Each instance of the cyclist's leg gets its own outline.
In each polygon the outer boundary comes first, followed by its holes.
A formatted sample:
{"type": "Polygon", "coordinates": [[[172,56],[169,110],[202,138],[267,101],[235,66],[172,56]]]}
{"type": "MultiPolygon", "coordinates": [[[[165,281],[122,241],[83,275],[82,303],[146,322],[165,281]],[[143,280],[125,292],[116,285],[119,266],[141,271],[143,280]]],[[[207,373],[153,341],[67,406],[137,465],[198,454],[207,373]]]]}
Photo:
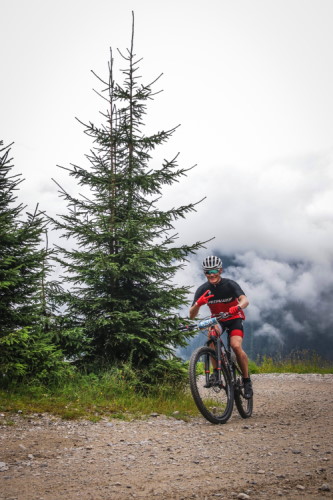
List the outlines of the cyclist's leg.
{"type": "Polygon", "coordinates": [[[242,347],[243,337],[243,331],[238,329],[234,329],[229,332],[230,338],[230,345],[235,353],[238,364],[242,372],[243,378],[249,378],[248,363],[248,358],[245,352],[242,347]]]}
{"type": "Polygon", "coordinates": [[[238,364],[242,372],[244,388],[244,398],[248,399],[252,398],[253,392],[251,380],[249,375],[248,364],[248,358],[245,352],[242,347],[243,337],[244,335],[242,327],[238,329],[239,328],[234,327],[229,329],[230,341],[230,345],[233,349],[235,353],[238,364]]]}
{"type": "Polygon", "coordinates": [[[242,372],[243,378],[249,378],[248,363],[248,359],[246,354],[242,347],[243,340],[244,334],[243,321],[240,319],[236,319],[229,322],[228,327],[228,331],[229,335],[230,345],[235,353],[238,364],[242,372]]]}

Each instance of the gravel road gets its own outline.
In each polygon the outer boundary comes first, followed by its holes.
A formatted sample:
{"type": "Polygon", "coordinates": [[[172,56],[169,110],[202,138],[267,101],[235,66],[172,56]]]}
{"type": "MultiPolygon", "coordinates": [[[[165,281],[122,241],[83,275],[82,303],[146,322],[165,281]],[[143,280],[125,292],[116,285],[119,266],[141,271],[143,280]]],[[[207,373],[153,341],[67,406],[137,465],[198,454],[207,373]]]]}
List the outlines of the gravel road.
{"type": "Polygon", "coordinates": [[[332,455],[333,375],[316,375],[275,374],[253,376],[255,397],[253,418],[242,420],[235,409],[230,421],[224,425],[212,425],[199,416],[187,422],[152,414],[148,419],[130,422],[102,420],[97,423],[82,421],[63,421],[48,415],[16,416],[0,414],[0,500],[97,500],[164,499],[168,500],[205,499],[324,499],[333,498],[332,455]],[[9,419],[14,421],[14,425],[4,425],[9,419]]]}

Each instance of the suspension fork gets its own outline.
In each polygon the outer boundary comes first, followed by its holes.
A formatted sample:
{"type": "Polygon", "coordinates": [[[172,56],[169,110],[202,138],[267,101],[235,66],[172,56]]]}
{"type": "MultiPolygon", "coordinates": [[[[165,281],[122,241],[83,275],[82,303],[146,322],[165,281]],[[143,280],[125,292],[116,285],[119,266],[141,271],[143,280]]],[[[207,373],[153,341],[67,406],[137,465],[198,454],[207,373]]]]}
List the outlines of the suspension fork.
{"type": "Polygon", "coordinates": [[[222,383],[222,374],[221,376],[222,368],[222,364],[227,360],[224,360],[222,350],[222,342],[220,337],[217,337],[214,341],[214,346],[216,354],[217,366],[215,367],[217,371],[219,385],[223,384],[222,383]]]}
{"type": "MultiPolygon", "coordinates": [[[[222,363],[221,350],[221,340],[218,336],[218,338],[211,338],[207,341],[206,345],[211,348],[212,348],[212,344],[214,344],[214,349],[216,353],[217,359],[217,367],[213,366],[213,368],[217,370],[218,376],[218,382],[221,383],[221,367],[222,363]]],[[[205,374],[206,384],[209,384],[209,379],[211,372],[211,368],[210,357],[208,353],[205,358],[205,364],[204,368],[205,374]]]]}
{"type": "MultiPolygon", "coordinates": [[[[224,363],[227,370],[229,373],[230,369],[228,360],[225,353],[222,353],[222,341],[220,337],[215,338],[217,339],[211,339],[207,342],[207,346],[211,346],[212,342],[214,344],[214,348],[216,353],[217,362],[217,366],[215,367],[217,371],[218,377],[218,383],[221,384],[222,382],[222,378],[221,374],[222,370],[222,363],[224,363]]],[[[207,354],[205,361],[205,372],[206,384],[210,383],[209,382],[210,368],[210,356],[207,354]]]]}

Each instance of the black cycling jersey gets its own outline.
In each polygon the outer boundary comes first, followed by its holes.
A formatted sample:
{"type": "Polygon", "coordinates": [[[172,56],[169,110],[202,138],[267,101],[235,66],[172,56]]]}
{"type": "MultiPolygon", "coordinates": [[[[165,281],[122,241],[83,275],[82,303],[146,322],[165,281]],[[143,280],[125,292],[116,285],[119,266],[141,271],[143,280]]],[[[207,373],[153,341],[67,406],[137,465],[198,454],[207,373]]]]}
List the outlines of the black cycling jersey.
{"type": "MultiPolygon", "coordinates": [[[[213,316],[221,312],[228,312],[230,307],[233,306],[238,305],[238,297],[245,294],[241,287],[233,280],[226,278],[222,278],[217,284],[212,284],[207,281],[196,290],[192,306],[198,299],[198,298],[204,294],[208,289],[215,296],[208,300],[208,305],[213,316]]],[[[246,319],[242,309],[238,314],[234,315],[227,319],[228,320],[236,318],[246,319]]]]}

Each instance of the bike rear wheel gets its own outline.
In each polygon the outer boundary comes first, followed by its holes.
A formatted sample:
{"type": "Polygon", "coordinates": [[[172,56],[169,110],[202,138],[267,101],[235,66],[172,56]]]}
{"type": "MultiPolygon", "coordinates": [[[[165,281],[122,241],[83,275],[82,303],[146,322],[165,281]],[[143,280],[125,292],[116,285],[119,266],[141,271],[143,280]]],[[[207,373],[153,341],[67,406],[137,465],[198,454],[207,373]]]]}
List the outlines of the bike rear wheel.
{"type": "Polygon", "coordinates": [[[200,347],[191,355],[189,371],[190,385],[193,398],[201,414],[209,421],[214,424],[225,424],[232,414],[234,399],[234,389],[227,371],[223,364],[221,368],[221,383],[219,384],[215,376],[215,381],[213,380],[209,387],[203,387],[206,383],[206,378],[205,371],[209,374],[210,378],[214,379],[214,369],[217,365],[217,359],[216,352],[212,349],[208,347],[200,347]]]}
{"type": "Polygon", "coordinates": [[[233,369],[234,371],[234,378],[235,382],[234,391],[234,397],[236,406],[239,413],[241,417],[245,419],[251,417],[253,410],[253,396],[249,399],[244,398],[244,387],[242,379],[241,373],[236,364],[233,369]]]}

